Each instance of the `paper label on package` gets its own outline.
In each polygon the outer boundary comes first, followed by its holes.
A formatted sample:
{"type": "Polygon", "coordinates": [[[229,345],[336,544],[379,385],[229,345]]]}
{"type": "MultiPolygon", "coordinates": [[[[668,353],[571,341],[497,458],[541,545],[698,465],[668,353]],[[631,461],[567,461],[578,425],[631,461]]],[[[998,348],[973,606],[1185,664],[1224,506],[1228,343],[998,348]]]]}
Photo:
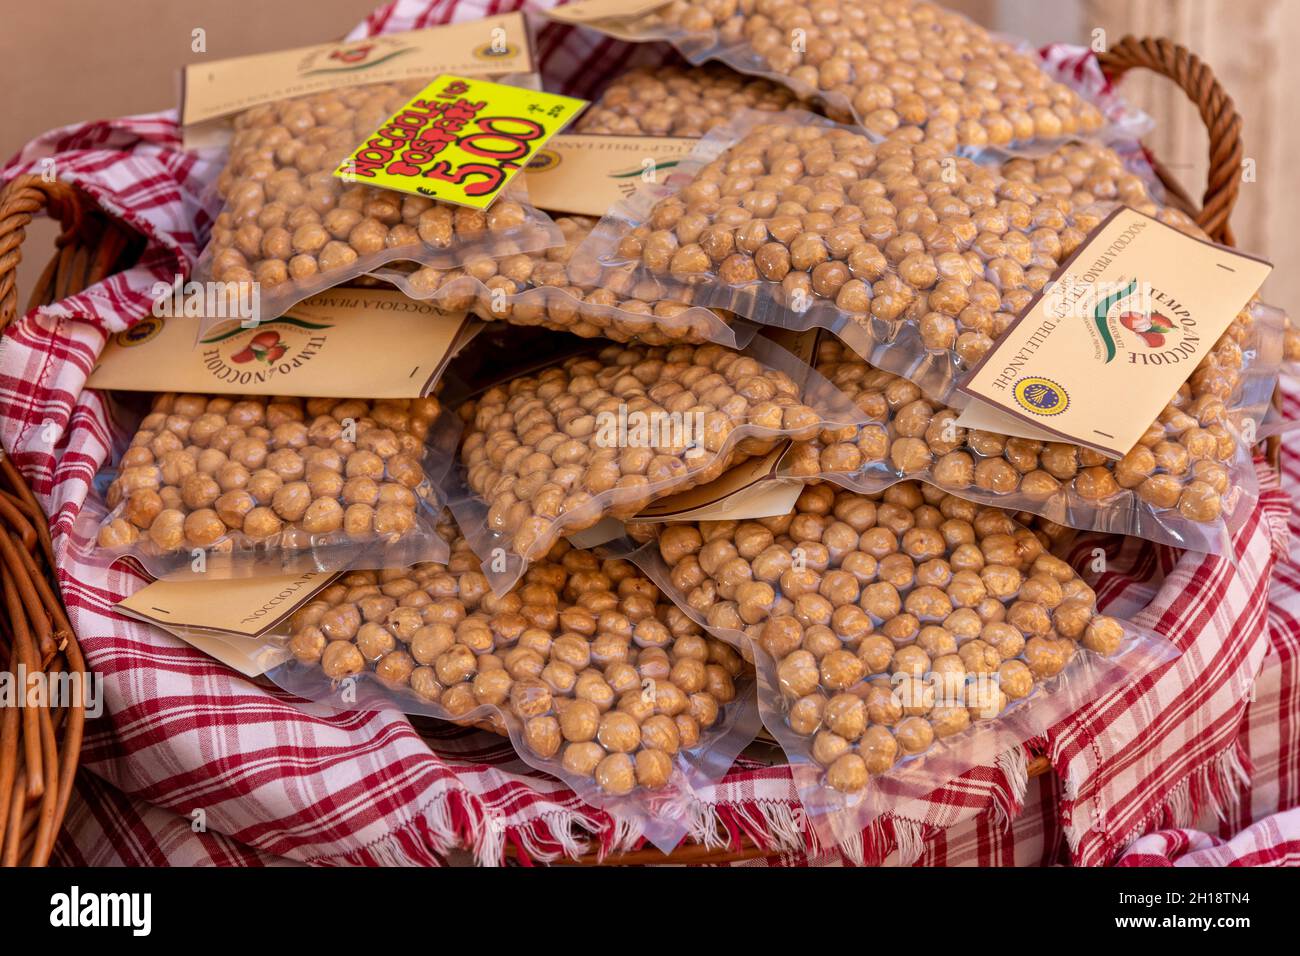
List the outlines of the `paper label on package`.
{"type": "Polygon", "coordinates": [[[1127,207],[1120,207],[1098,226],[959,387],[961,391],[1061,440],[1086,446],[1119,458],[1130,450],[1260,287],[1272,268],[1270,263],[1186,234],[1127,207]]]}
{"type": "Polygon", "coordinates": [[[257,677],[293,658],[292,654],[283,643],[263,640],[247,640],[197,632],[172,632],[174,636],[229,667],[251,678],[257,677]]]}
{"type": "Polygon", "coordinates": [[[689,138],[563,134],[555,137],[532,158],[525,173],[530,203],[541,209],[600,218],[614,205],[632,195],[644,183],[662,183],[699,142],[689,138]]]}
{"type": "Polygon", "coordinates": [[[561,22],[582,25],[590,24],[597,21],[623,19],[640,15],[666,5],[670,0],[578,0],[542,12],[544,16],[561,22]]]}
{"type": "Polygon", "coordinates": [[[486,76],[531,72],[534,68],[527,27],[521,13],[511,13],[463,23],[221,60],[195,62],[184,67],[180,114],[182,126],[191,126],[271,102],[337,88],[432,77],[441,73],[486,76]]]}
{"type": "Polygon", "coordinates": [[[171,631],[194,630],[243,638],[258,638],[274,629],[336,577],[336,572],[307,571],[294,575],[280,575],[215,581],[190,579],[153,582],[118,603],[117,609],[126,615],[171,631]]]}
{"type": "Polygon", "coordinates": [[[1000,435],[1047,442],[1059,442],[1058,436],[1029,422],[1024,421],[982,401],[972,399],[969,405],[963,409],[955,420],[955,425],[961,428],[984,431],[1000,435]]]}
{"type": "Polygon", "coordinates": [[[107,389],[344,398],[362,395],[368,398],[416,398],[430,394],[446,365],[477,324],[463,312],[443,312],[430,303],[410,298],[398,290],[336,288],[296,304],[283,316],[245,329],[236,319],[213,327],[195,344],[197,320],[183,314],[162,318],[153,314],[111,338],[87,381],[89,387],[107,389]]]}
{"type": "Polygon", "coordinates": [[[333,172],[341,180],[423,196],[476,209],[486,209],[549,140],[584,108],[589,101],[455,74],[440,75],[377,128],[333,172]]]}

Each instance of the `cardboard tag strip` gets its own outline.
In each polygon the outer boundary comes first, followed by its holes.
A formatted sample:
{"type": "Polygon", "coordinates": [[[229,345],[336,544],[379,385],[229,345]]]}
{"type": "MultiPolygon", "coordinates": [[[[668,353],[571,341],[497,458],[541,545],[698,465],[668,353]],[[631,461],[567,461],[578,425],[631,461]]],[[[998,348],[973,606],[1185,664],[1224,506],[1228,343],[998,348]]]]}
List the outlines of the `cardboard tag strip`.
{"type": "Polygon", "coordinates": [[[187,148],[195,148],[211,131],[211,123],[261,104],[336,88],[435,76],[441,73],[487,76],[531,72],[534,68],[529,33],[522,13],[510,13],[469,22],[269,53],[185,65],[182,74],[182,93],[179,113],[187,148]]]}
{"type": "Polygon", "coordinates": [[[422,196],[477,209],[486,209],[516,174],[527,165],[540,148],[583,109],[589,101],[452,74],[442,74],[385,121],[343,161],[333,174],[343,180],[422,196]]]}
{"type": "Polygon", "coordinates": [[[116,609],[126,616],[176,632],[176,628],[247,639],[260,638],[275,628],[334,579],[338,572],[307,571],[294,575],[278,575],[217,581],[201,579],[155,581],[119,602],[116,609]]]}
{"type": "Polygon", "coordinates": [[[764,327],[759,330],[759,334],[772,341],[793,355],[805,366],[810,369],[815,367],[818,350],[817,348],[824,330],[817,328],[802,330],[796,330],[773,327],[764,327]]]}
{"type": "Polygon", "coordinates": [[[480,325],[463,312],[449,313],[395,290],[336,288],[299,303],[284,316],[245,329],[233,321],[215,327],[195,347],[194,336],[199,321],[184,315],[146,318],[110,339],[86,383],[88,387],[119,390],[323,397],[412,398],[430,395],[446,365],[480,325]]]}
{"type": "Polygon", "coordinates": [[[635,516],[634,521],[665,521],[741,520],[789,513],[803,486],[803,481],[780,478],[777,467],[791,444],[784,441],[765,456],[746,460],[734,466],[713,481],[658,500],[635,516]]]}
{"type": "Polygon", "coordinates": [[[217,581],[201,580],[155,581],[119,602],[115,610],[127,617],[159,627],[211,657],[249,677],[258,677],[293,657],[282,640],[270,634],[337,577],[337,572],[308,571],[300,574],[217,581]]]}
{"type": "Polygon", "coordinates": [[[218,661],[251,678],[259,677],[281,664],[292,659],[293,655],[286,647],[276,642],[235,640],[213,635],[164,628],[178,638],[218,661]]]}
{"type": "Polygon", "coordinates": [[[530,201],[538,208],[600,218],[614,205],[632,195],[642,183],[663,181],[690,152],[699,140],[676,137],[617,136],[590,134],[560,134],[532,156],[525,173],[530,201]]]}
{"type": "Polygon", "coordinates": [[[670,0],[576,0],[561,6],[544,11],[549,18],[568,23],[581,24],[611,18],[637,16],[666,5],[670,0]]]}
{"type": "MultiPolygon", "coordinates": [[[[767,455],[743,461],[709,483],[660,499],[629,520],[636,522],[659,523],[697,521],[751,520],[789,514],[805,486],[804,480],[781,474],[780,465],[791,446],[790,441],[783,441],[767,455]]],[[[625,534],[624,522],[607,517],[591,527],[567,536],[570,544],[579,549],[590,549],[621,537],[625,534]]]]}
{"type": "Polygon", "coordinates": [[[670,0],[576,0],[561,6],[541,11],[544,17],[574,26],[586,26],[593,25],[603,33],[612,37],[630,42],[639,42],[656,39],[659,33],[650,31],[629,22],[667,4],[670,0]]]}
{"type": "Polygon", "coordinates": [[[1016,437],[1046,442],[1055,442],[1059,440],[1056,435],[1045,429],[1011,415],[995,407],[977,399],[972,399],[955,420],[955,425],[962,428],[989,432],[1010,437],[1016,437]]]}
{"type": "Polygon", "coordinates": [[[1062,440],[1090,447],[1111,457],[1121,458],[1132,448],[1263,283],[1272,268],[1267,262],[1189,235],[1125,206],[1107,216],[958,387],[961,391],[1062,440]]]}

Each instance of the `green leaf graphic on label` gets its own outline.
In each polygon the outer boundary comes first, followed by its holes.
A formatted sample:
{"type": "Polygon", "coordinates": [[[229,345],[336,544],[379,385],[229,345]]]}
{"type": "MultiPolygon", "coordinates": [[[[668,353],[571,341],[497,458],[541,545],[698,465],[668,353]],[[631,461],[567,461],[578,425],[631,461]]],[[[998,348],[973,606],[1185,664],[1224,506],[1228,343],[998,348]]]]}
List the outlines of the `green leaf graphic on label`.
{"type": "MultiPolygon", "coordinates": [[[[635,169],[620,173],[616,172],[609,174],[610,178],[619,179],[627,179],[637,177],[643,175],[645,171],[644,167],[635,169]]],[[[670,169],[679,165],[680,160],[673,159],[662,162],[655,163],[654,168],[658,170],[670,169]]]]}
{"type": "Polygon", "coordinates": [[[1136,287],[1136,280],[1132,280],[1123,290],[1113,294],[1100,302],[1094,310],[1094,321],[1106,349],[1106,363],[1112,361],[1116,354],[1116,345],[1107,325],[1106,319],[1110,308],[1133,292],[1136,287]]]}
{"type": "MultiPolygon", "coordinates": [[[[287,316],[283,316],[276,319],[260,323],[258,327],[263,328],[271,325],[282,324],[308,330],[316,331],[330,328],[332,324],[324,323],[315,323],[287,316]]],[[[215,333],[206,338],[200,340],[200,344],[213,344],[238,335],[249,330],[241,326],[227,331],[215,333]]]]}
{"type": "Polygon", "coordinates": [[[325,67],[304,71],[302,76],[311,76],[355,72],[368,69],[372,69],[397,57],[413,51],[409,50],[398,50],[377,58],[370,62],[365,62],[337,67],[325,67]]]}

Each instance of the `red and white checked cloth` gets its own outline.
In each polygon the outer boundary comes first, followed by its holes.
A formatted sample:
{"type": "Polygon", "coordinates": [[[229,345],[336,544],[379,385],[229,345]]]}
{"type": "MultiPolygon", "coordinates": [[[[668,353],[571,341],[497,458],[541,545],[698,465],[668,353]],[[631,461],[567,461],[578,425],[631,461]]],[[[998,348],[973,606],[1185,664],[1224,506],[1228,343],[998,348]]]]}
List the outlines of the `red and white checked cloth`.
{"type": "MultiPolygon", "coordinates": [[[[439,863],[455,848],[469,848],[480,861],[497,862],[511,849],[522,859],[547,860],[595,845],[607,851],[635,845],[640,835],[519,762],[499,737],[444,726],[423,740],[403,715],[390,711],[337,714],[238,676],[164,633],[113,615],[112,604],[143,583],[134,573],[80,567],[65,555],[58,570],[71,618],[92,667],[104,677],[106,714],[87,736],[82,775],[58,855],[65,863],[439,863]]],[[[936,791],[909,819],[887,814],[854,847],[805,849],[794,792],[785,770],[743,764],[703,796],[690,830],[693,839],[723,845],[745,834],[765,846],[790,848],[792,863],[843,857],[856,862],[1052,862],[1064,836],[1078,864],[1111,863],[1135,837],[1162,826],[1189,824],[1202,805],[1229,806],[1247,770],[1239,737],[1247,690],[1267,653],[1267,585],[1275,560],[1286,551],[1288,496],[1268,490],[1235,538],[1232,555],[1212,558],[1109,537],[1081,540],[1079,554],[1107,547],[1110,567],[1097,584],[1102,605],[1139,618],[1177,643],[1185,655],[1136,686],[1111,693],[1052,729],[1040,743],[1062,779],[1028,786],[1025,751],[1016,750],[936,791]]],[[[152,284],[193,263],[206,219],[199,199],[216,171],[211,161],[182,153],[171,113],[55,130],[26,148],[4,169],[4,178],[41,169],[40,159],[54,157],[59,178],[79,186],[150,240],[140,265],[78,296],[27,316],[8,331],[0,355],[0,437],[43,500],[61,551],[95,472],[105,463],[115,429],[105,404],[83,384],[106,336],[148,312],[152,284]]],[[[631,61],[665,56],[548,23],[537,38],[548,88],[590,94],[631,61]]],[[[521,0],[400,0],[373,14],[352,36],[410,29],[517,9],[521,0]]]]}
{"type": "Polygon", "coordinates": [[[1119,861],[1118,866],[1173,866],[1206,867],[1240,866],[1261,867],[1300,866],[1300,807],[1267,818],[1227,839],[1196,829],[1163,830],[1140,838],[1129,847],[1119,861]]]}
{"type": "MultiPolygon", "coordinates": [[[[1204,813],[1196,828],[1201,832],[1178,829],[1163,831],[1136,842],[1120,861],[1126,865],[1300,865],[1300,579],[1300,562],[1290,553],[1279,558],[1272,577],[1267,622],[1269,642],[1263,666],[1253,686],[1239,740],[1243,758],[1253,770],[1248,781],[1243,782],[1221,816],[1204,813]]],[[[1300,490],[1300,432],[1291,432],[1283,439],[1281,465],[1283,486],[1294,498],[1300,490]]],[[[1284,416],[1293,420],[1300,416],[1300,380],[1283,378],[1284,416]]],[[[1293,509],[1290,521],[1293,542],[1300,542],[1300,515],[1293,509]]]]}

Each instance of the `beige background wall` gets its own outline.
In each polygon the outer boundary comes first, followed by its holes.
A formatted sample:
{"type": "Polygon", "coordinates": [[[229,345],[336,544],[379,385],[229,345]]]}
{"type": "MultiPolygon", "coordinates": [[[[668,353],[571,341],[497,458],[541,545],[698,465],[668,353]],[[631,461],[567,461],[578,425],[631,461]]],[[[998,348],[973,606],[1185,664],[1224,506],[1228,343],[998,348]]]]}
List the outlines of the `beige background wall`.
{"type": "MultiPolygon", "coordinates": [[[[1300,310],[1300,272],[1295,268],[1300,254],[1300,193],[1295,188],[1294,156],[1300,155],[1300,125],[1296,121],[1295,91],[1300,87],[1300,61],[1294,53],[1300,41],[1300,4],[1294,0],[1081,0],[1084,24],[1104,25],[1112,39],[1126,34],[1167,36],[1189,47],[1210,65],[1242,115],[1245,156],[1255,167],[1255,182],[1244,181],[1232,222],[1239,246],[1268,256],[1277,268],[1264,287],[1266,299],[1291,311],[1300,310]]],[[[1204,190],[1209,145],[1197,111],[1172,84],[1149,74],[1125,80],[1124,94],[1156,118],[1158,126],[1146,142],[1198,199],[1204,190]]]]}
{"type": "MultiPolygon", "coordinates": [[[[191,30],[205,28],[208,56],[216,58],[321,42],[346,33],[378,0],[122,0],[108,5],[90,0],[36,0],[7,4],[0,30],[0,153],[6,159],[30,138],[49,128],[78,120],[162,109],[174,104],[176,70],[191,59],[191,30]]],[[[1296,0],[950,0],[949,4],[994,29],[1027,37],[1035,45],[1054,40],[1084,42],[1098,26],[1113,40],[1127,33],[1169,36],[1190,46],[1213,66],[1245,116],[1246,155],[1255,161],[1258,181],[1245,184],[1233,224],[1241,245],[1270,256],[1279,268],[1265,290],[1278,305],[1300,308],[1300,273],[1292,268],[1299,250],[1300,192],[1288,184],[1286,157],[1300,154],[1300,124],[1291,119],[1293,91],[1300,87],[1300,2],[1296,0]]],[[[1134,75],[1124,85],[1124,93],[1158,119],[1159,126],[1147,142],[1197,197],[1204,187],[1206,140],[1195,111],[1170,83],[1134,75]]],[[[29,286],[47,256],[54,231],[48,224],[34,231],[20,276],[20,293],[29,286]]]]}
{"type": "MultiPolygon", "coordinates": [[[[320,43],[344,35],[378,5],[379,0],[110,0],[14,0],[5,3],[0,22],[0,162],[7,161],[21,146],[43,131],[78,121],[157,111],[177,104],[177,69],[200,56],[191,51],[192,30],[204,28],[208,58],[221,58],[320,43]]],[[[58,228],[43,219],[31,228],[19,274],[19,294],[23,301],[51,253],[58,228]]]]}

